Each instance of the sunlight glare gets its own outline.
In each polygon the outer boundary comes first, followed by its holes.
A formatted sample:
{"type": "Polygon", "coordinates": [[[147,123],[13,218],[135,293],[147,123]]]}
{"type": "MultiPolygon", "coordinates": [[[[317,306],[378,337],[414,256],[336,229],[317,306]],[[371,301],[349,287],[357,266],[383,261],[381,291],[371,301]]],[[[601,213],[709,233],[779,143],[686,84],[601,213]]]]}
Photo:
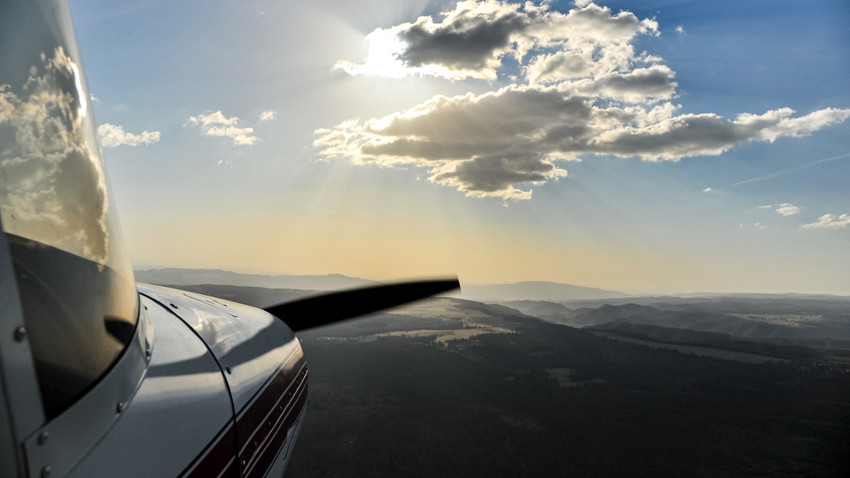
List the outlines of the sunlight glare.
{"type": "Polygon", "coordinates": [[[341,69],[351,75],[355,76],[360,74],[380,76],[398,79],[408,76],[412,73],[399,58],[399,54],[404,50],[405,43],[397,38],[397,32],[393,29],[385,29],[377,28],[363,40],[367,43],[369,52],[366,61],[362,64],[357,64],[346,60],[336,62],[333,68],[335,70],[341,69]]]}

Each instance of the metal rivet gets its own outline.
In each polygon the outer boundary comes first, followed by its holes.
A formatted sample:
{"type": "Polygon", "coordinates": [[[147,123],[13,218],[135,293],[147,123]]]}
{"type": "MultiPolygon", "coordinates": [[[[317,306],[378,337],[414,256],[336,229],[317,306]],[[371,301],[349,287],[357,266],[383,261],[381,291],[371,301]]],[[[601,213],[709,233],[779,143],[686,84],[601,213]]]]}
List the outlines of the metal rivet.
{"type": "Polygon", "coordinates": [[[247,463],[245,459],[242,459],[240,463],[242,468],[244,468],[245,467],[247,463]]]}
{"type": "Polygon", "coordinates": [[[270,429],[271,429],[272,425],[271,421],[268,421],[267,424],[267,428],[270,429]]]}
{"type": "Polygon", "coordinates": [[[47,431],[42,431],[38,436],[38,437],[37,441],[39,445],[44,445],[47,441],[49,437],[49,432],[47,431]]]}
{"type": "Polygon", "coordinates": [[[27,334],[24,326],[18,326],[14,331],[14,337],[15,341],[19,342],[23,341],[26,337],[27,334]]]}
{"type": "Polygon", "coordinates": [[[42,478],[46,478],[50,476],[52,472],[52,468],[50,466],[46,466],[42,468],[41,472],[41,476],[42,478]]]}
{"type": "Polygon", "coordinates": [[[121,413],[125,410],[126,406],[126,403],[124,402],[118,402],[116,409],[117,413],[121,413]]]}
{"type": "Polygon", "coordinates": [[[258,448],[258,443],[259,442],[255,441],[253,442],[253,446],[255,449],[258,448]]]}
{"type": "Polygon", "coordinates": [[[282,405],[278,405],[277,410],[279,411],[277,412],[282,412],[283,408],[282,405]]]}

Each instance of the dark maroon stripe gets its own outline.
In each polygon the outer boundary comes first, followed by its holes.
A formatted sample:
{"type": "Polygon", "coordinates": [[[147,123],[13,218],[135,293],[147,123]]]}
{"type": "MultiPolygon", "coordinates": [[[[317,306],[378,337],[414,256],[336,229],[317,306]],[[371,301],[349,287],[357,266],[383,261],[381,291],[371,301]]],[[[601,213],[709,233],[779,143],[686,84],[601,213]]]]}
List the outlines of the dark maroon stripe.
{"type": "Polygon", "coordinates": [[[223,430],[216,438],[214,442],[198,460],[180,475],[189,478],[201,478],[227,476],[236,476],[237,468],[236,469],[235,450],[236,444],[233,423],[232,419],[223,430]]]}
{"type": "Polygon", "coordinates": [[[307,383],[304,381],[286,409],[285,415],[281,417],[277,425],[273,427],[266,443],[255,458],[255,462],[247,469],[246,478],[259,477],[263,476],[272,465],[279,452],[285,443],[289,431],[294,425],[305,405],[307,396],[307,383]]]}
{"type": "Polygon", "coordinates": [[[300,346],[296,346],[284,360],[282,365],[273,376],[262,387],[242,409],[236,413],[237,419],[237,432],[240,442],[244,443],[249,435],[245,432],[252,433],[264,420],[266,415],[282,393],[284,393],[305,364],[303,353],[300,346]]]}
{"type": "Polygon", "coordinates": [[[266,448],[270,435],[274,433],[294,406],[307,380],[307,369],[303,356],[299,356],[296,360],[292,360],[280,370],[273,381],[251,405],[237,421],[237,434],[240,443],[239,454],[239,460],[243,473],[252,467],[257,456],[266,448]]]}
{"type": "MultiPolygon", "coordinates": [[[[291,360],[282,368],[269,385],[251,405],[246,408],[236,426],[236,430],[250,430],[249,434],[252,439],[257,440],[258,447],[245,449],[240,457],[240,461],[244,460],[243,471],[250,469],[261,474],[272,464],[266,455],[270,455],[273,460],[287,434],[278,433],[281,429],[288,430],[294,423],[306,400],[307,368],[302,354],[297,360],[291,360]],[[265,426],[254,425],[253,431],[247,427],[247,423],[262,424],[265,421],[265,426]],[[263,459],[258,461],[256,457],[262,454],[263,459]],[[267,433],[261,434],[263,428],[267,428],[267,433]],[[274,433],[273,440],[268,438],[274,433]],[[259,466],[261,461],[265,466],[259,466]]],[[[219,434],[212,445],[207,448],[206,452],[180,475],[187,478],[200,478],[230,476],[238,476],[238,462],[233,458],[237,447],[232,420],[219,434]]]]}
{"type": "Polygon", "coordinates": [[[237,415],[237,436],[240,443],[240,454],[251,441],[255,439],[254,435],[262,432],[263,425],[267,425],[268,417],[280,401],[281,397],[293,390],[299,380],[303,380],[302,373],[305,369],[305,361],[303,355],[298,356],[287,361],[265,388],[250,405],[243,407],[242,413],[237,415]]]}

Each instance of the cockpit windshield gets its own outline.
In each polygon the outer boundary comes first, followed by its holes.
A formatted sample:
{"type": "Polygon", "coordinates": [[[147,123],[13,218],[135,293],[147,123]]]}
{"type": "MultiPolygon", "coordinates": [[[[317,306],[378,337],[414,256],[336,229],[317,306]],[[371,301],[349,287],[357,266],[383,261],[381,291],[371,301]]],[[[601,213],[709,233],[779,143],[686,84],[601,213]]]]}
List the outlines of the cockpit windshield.
{"type": "Polygon", "coordinates": [[[137,318],[137,297],[132,271],[124,254],[112,200],[110,196],[84,78],[67,8],[54,2],[4,2],[0,16],[0,134],[0,219],[13,266],[46,414],[50,418],[65,409],[101,377],[121,353],[132,336],[137,318]]]}

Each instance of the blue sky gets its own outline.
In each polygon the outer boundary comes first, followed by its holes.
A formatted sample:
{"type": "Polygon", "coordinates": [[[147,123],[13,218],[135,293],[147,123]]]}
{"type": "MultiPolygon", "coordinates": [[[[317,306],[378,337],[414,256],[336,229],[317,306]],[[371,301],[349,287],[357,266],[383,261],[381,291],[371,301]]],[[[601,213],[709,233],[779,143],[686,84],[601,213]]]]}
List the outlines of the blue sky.
{"type": "Polygon", "coordinates": [[[311,274],[336,273],[379,279],[455,272],[468,283],[549,280],[634,292],[810,292],[850,294],[850,96],[846,80],[850,75],[850,6],[840,1],[806,2],[554,2],[523,7],[501,2],[206,2],[70,2],[113,189],[133,260],[139,266],[213,267],[248,272],[311,274]]]}

